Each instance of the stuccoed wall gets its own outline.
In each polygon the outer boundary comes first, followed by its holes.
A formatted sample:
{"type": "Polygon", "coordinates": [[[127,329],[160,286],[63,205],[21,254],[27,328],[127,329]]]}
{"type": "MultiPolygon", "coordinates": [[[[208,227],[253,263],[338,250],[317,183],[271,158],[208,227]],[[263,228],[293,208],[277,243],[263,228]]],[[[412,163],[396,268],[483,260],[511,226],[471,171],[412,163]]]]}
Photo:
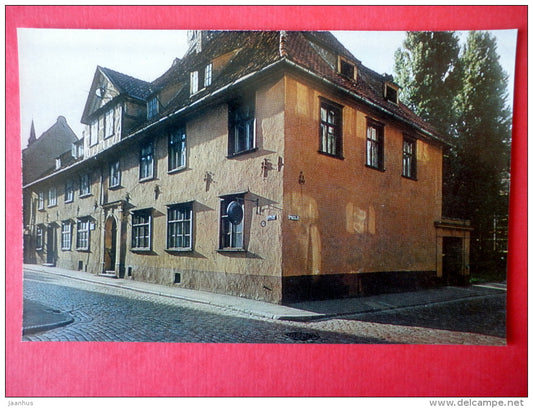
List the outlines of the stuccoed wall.
{"type": "Polygon", "coordinates": [[[343,274],[357,274],[369,272],[415,271],[436,271],[436,247],[434,222],[441,217],[442,152],[440,147],[418,139],[417,148],[417,181],[402,177],[402,143],[405,127],[358,106],[354,102],[327,91],[312,89],[308,83],[295,77],[286,77],[286,135],[287,143],[284,187],[285,191],[284,209],[290,214],[299,216],[299,221],[286,221],[283,233],[283,276],[343,274]],[[319,95],[343,106],[343,159],[330,157],[319,153],[319,95]],[[366,167],[366,137],[367,115],[385,124],[385,172],[366,167]],[[300,172],[305,179],[304,185],[299,182],[300,172]]]}

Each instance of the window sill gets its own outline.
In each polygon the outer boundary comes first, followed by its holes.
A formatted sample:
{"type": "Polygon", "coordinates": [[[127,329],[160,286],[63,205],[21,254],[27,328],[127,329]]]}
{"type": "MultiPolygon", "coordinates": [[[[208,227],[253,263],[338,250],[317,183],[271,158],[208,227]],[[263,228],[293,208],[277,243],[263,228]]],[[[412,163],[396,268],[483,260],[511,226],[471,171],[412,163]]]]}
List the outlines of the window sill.
{"type": "Polygon", "coordinates": [[[64,252],[71,252],[71,249],[69,248],[61,248],[61,251],[64,252]]]}
{"type": "Polygon", "coordinates": [[[336,155],[325,152],[319,150],[318,153],[322,155],[337,159],[342,160],[344,160],[344,157],[341,155],[336,155]]]}
{"type": "Polygon", "coordinates": [[[88,194],[83,194],[78,197],[80,198],[85,198],[90,197],[93,195],[90,193],[86,193],[88,194]]]}
{"type": "Polygon", "coordinates": [[[71,199],[69,200],[65,200],[64,203],[71,203],[75,200],[71,199]]]}
{"type": "Polygon", "coordinates": [[[194,252],[193,249],[194,248],[166,248],[165,251],[171,253],[190,253],[194,252]]]}
{"type": "Polygon", "coordinates": [[[151,177],[140,178],[139,181],[141,183],[147,182],[150,181],[155,180],[155,177],[153,176],[149,176],[151,177]]]}
{"type": "Polygon", "coordinates": [[[167,174],[172,174],[179,173],[187,169],[186,165],[181,167],[170,170],[168,170],[167,174]]]}
{"type": "Polygon", "coordinates": [[[54,205],[48,205],[47,209],[48,208],[53,208],[57,206],[57,204],[52,204],[54,205]]]}
{"type": "Polygon", "coordinates": [[[119,184],[117,185],[109,186],[108,189],[111,190],[117,190],[123,188],[123,186],[119,184]]]}
{"type": "Polygon", "coordinates": [[[135,253],[139,253],[143,254],[152,253],[152,249],[150,248],[130,248],[130,251],[135,253]]]}
{"type": "Polygon", "coordinates": [[[367,167],[367,168],[381,172],[385,172],[386,170],[383,168],[381,168],[373,166],[366,164],[365,163],[365,167],[367,167]]]}
{"type": "Polygon", "coordinates": [[[89,248],[76,248],[76,251],[81,252],[90,252],[89,248]]]}
{"type": "Polygon", "coordinates": [[[254,152],[258,150],[257,146],[253,148],[248,150],[236,152],[234,153],[230,153],[225,157],[229,159],[230,159],[234,158],[238,156],[245,155],[245,154],[254,152]]]}
{"type": "Polygon", "coordinates": [[[417,177],[413,177],[407,176],[402,174],[402,178],[413,181],[418,181],[417,177]]]}
{"type": "Polygon", "coordinates": [[[242,248],[221,248],[217,249],[217,252],[222,253],[246,253],[247,251],[246,249],[242,248]]]}
{"type": "Polygon", "coordinates": [[[43,212],[47,211],[46,210],[45,208],[38,208],[38,211],[43,212]]]}

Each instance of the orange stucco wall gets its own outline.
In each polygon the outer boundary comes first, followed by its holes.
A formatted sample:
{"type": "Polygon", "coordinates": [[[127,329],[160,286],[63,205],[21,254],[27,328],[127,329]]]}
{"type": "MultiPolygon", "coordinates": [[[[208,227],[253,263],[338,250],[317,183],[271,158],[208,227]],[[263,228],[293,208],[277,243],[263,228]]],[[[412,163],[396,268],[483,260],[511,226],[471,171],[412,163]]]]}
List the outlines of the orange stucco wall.
{"type": "Polygon", "coordinates": [[[283,238],[283,276],[338,274],[354,274],[364,272],[409,271],[436,271],[436,243],[434,223],[441,215],[442,152],[440,147],[419,139],[417,143],[417,180],[402,178],[402,144],[405,128],[389,119],[358,107],[355,102],[331,93],[314,89],[298,78],[287,75],[286,84],[284,208],[287,215],[284,219],[283,238]],[[319,97],[324,97],[343,106],[343,159],[327,156],[319,153],[319,97]],[[365,166],[367,115],[385,124],[385,171],[379,171],[365,166]],[[288,215],[298,216],[300,220],[289,220],[288,215]]]}

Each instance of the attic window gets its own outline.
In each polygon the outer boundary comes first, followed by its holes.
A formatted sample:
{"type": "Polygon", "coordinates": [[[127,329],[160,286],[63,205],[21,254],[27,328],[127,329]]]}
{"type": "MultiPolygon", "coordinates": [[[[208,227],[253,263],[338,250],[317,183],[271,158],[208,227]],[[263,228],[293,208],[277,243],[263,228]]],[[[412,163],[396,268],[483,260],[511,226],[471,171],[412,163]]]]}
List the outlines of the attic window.
{"type": "Polygon", "coordinates": [[[387,83],[388,84],[385,84],[384,92],[384,96],[385,100],[387,100],[397,104],[398,102],[398,87],[395,86],[391,84],[387,83]]]}
{"type": "Polygon", "coordinates": [[[156,96],[155,96],[151,98],[150,98],[147,103],[147,119],[151,119],[159,113],[159,105],[158,100],[156,96]]]}
{"type": "Polygon", "coordinates": [[[190,94],[192,95],[196,93],[202,89],[209,87],[212,83],[212,79],[213,69],[212,63],[209,63],[202,69],[198,71],[192,71],[190,74],[190,94]]]}
{"type": "Polygon", "coordinates": [[[354,63],[351,62],[341,56],[339,56],[338,65],[338,72],[342,75],[346,77],[351,80],[356,80],[357,76],[357,71],[354,63]]]}

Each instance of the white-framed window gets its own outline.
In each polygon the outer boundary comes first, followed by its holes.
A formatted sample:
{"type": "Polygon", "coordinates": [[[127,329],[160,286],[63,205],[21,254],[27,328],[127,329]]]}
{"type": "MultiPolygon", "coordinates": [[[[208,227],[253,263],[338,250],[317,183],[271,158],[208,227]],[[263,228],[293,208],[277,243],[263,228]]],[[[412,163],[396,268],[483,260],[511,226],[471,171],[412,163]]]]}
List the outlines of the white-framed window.
{"type": "Polygon", "coordinates": [[[90,246],[90,221],[87,217],[82,219],[78,219],[77,223],[76,246],[76,250],[88,251],[90,246]]]}
{"type": "Polygon", "coordinates": [[[342,106],[326,100],[321,100],[320,107],[320,131],[319,152],[335,157],[342,158],[343,150],[342,123],[342,106]]]}
{"type": "Polygon", "coordinates": [[[168,155],[168,172],[184,168],[186,165],[186,150],[187,140],[185,127],[181,127],[174,131],[169,134],[168,155]]]}
{"type": "Polygon", "coordinates": [[[159,113],[159,101],[157,97],[158,96],[154,96],[149,99],[147,103],[147,119],[151,119],[159,113]]]}
{"type": "Polygon", "coordinates": [[[172,205],[168,207],[167,222],[167,249],[172,250],[192,250],[192,203],[180,204],[172,205]]]}
{"type": "Polygon", "coordinates": [[[367,120],[366,156],[366,166],[380,170],[384,170],[384,125],[369,118],[367,120]]]}
{"type": "Polygon", "coordinates": [[[64,221],[62,222],[61,231],[61,249],[65,251],[71,250],[72,234],[72,225],[69,219],[68,221],[64,221]]]}
{"type": "Polygon", "coordinates": [[[132,217],[132,242],[131,246],[132,250],[151,250],[151,241],[152,219],[152,213],[151,209],[145,209],[143,210],[138,210],[133,212],[132,217]]]}
{"type": "Polygon", "coordinates": [[[49,188],[48,193],[48,207],[52,207],[57,205],[57,191],[55,186],[53,186],[49,188]]]}
{"type": "Polygon", "coordinates": [[[413,179],[416,179],[417,175],[416,144],[416,139],[405,136],[404,135],[403,144],[402,174],[405,177],[413,179]]]}
{"type": "Polygon", "coordinates": [[[120,186],[121,182],[120,160],[117,160],[111,163],[110,162],[109,173],[109,187],[111,188],[115,188],[120,186]]]}
{"type": "Polygon", "coordinates": [[[106,138],[112,136],[114,133],[114,127],[115,123],[114,118],[114,109],[111,109],[106,112],[105,117],[105,126],[104,137],[106,138]]]}
{"type": "Polygon", "coordinates": [[[91,190],[90,175],[86,173],[80,176],[80,197],[86,196],[91,194],[91,190]]]}
{"type": "Polygon", "coordinates": [[[36,228],[36,238],[35,247],[37,251],[43,250],[44,244],[44,228],[40,225],[39,224],[36,228]]]}
{"type": "Polygon", "coordinates": [[[256,149],[255,126],[255,105],[253,97],[250,97],[245,100],[236,101],[229,106],[229,118],[228,122],[229,126],[229,132],[228,155],[230,156],[256,149]]]}
{"type": "Polygon", "coordinates": [[[38,209],[40,210],[44,210],[44,205],[45,200],[44,197],[44,193],[43,191],[39,191],[38,194],[38,209]]]}
{"type": "Polygon", "coordinates": [[[140,151],[140,171],[139,176],[140,180],[149,179],[154,178],[154,164],[153,143],[149,142],[142,145],[140,151]]]}
{"type": "Polygon", "coordinates": [[[72,180],[67,180],[65,184],[65,194],[64,199],[65,203],[68,203],[73,201],[74,197],[74,185],[72,180]]]}
{"type": "Polygon", "coordinates": [[[219,250],[244,250],[244,215],[245,203],[244,194],[238,194],[221,197],[220,222],[219,250]]]}
{"type": "Polygon", "coordinates": [[[90,144],[88,145],[92,146],[96,145],[98,142],[98,120],[95,120],[91,123],[89,131],[90,135],[90,144]]]}
{"type": "Polygon", "coordinates": [[[199,89],[199,78],[198,71],[192,71],[190,74],[190,93],[191,95],[197,93],[199,89]]]}
{"type": "Polygon", "coordinates": [[[204,72],[204,86],[205,88],[209,87],[212,83],[212,75],[213,65],[214,64],[210,63],[206,65],[204,72]]]}

